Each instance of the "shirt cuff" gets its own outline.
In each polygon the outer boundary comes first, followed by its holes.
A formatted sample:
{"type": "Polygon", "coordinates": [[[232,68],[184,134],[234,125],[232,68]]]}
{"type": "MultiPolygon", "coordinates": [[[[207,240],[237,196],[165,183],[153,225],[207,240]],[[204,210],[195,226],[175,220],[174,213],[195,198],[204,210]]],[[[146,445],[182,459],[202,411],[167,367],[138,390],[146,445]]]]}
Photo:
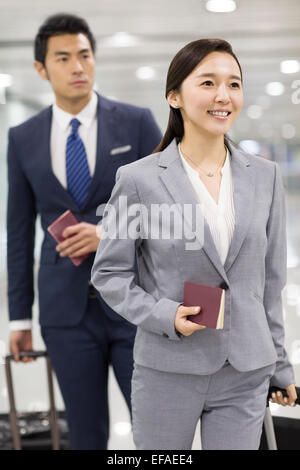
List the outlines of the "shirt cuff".
{"type": "Polygon", "coordinates": [[[18,320],[10,321],[9,324],[9,330],[12,331],[27,330],[31,330],[32,326],[32,320],[28,319],[23,319],[25,320],[18,320]]]}

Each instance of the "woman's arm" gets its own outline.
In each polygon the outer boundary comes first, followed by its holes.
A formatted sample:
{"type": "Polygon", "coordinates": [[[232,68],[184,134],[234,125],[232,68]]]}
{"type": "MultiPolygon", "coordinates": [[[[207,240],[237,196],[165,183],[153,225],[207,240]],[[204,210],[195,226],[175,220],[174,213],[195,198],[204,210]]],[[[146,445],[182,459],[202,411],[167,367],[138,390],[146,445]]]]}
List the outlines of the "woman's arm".
{"type": "Polygon", "coordinates": [[[126,171],[125,166],[117,170],[116,183],[106,209],[107,215],[102,220],[102,234],[92,270],[91,281],[105,301],[110,307],[130,322],[156,334],[161,335],[173,340],[181,340],[174,329],[175,315],[180,302],[164,298],[157,301],[154,297],[146,292],[136,283],[135,262],[136,247],[142,242],[140,236],[125,236],[131,223],[137,229],[130,231],[138,233],[140,226],[136,219],[129,217],[124,213],[125,201],[128,208],[140,206],[140,202],[134,180],[126,171]],[[112,234],[115,220],[117,229],[115,234],[112,234]],[[120,235],[114,239],[113,235],[120,235]]]}
{"type": "Polygon", "coordinates": [[[276,162],[274,166],[275,171],[274,182],[273,196],[267,228],[268,247],[265,262],[266,277],[265,278],[264,305],[268,322],[275,346],[278,357],[276,370],[269,385],[284,388],[295,382],[293,370],[288,360],[287,354],[284,345],[285,335],[282,308],[282,290],[286,284],[287,262],[286,227],[286,216],[285,197],[283,184],[279,166],[276,162]]]}

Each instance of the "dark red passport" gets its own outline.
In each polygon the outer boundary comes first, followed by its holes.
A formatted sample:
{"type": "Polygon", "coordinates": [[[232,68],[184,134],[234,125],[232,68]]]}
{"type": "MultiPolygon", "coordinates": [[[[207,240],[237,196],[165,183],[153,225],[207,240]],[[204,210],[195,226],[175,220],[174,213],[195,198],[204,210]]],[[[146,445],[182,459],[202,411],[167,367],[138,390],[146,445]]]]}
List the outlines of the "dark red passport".
{"type": "MultiPolygon", "coordinates": [[[[69,210],[67,210],[47,228],[47,229],[54,239],[59,243],[61,243],[67,239],[62,235],[65,229],[69,226],[74,225],[79,223],[79,222],[73,213],[69,210]]],[[[69,257],[73,264],[77,266],[81,265],[84,260],[90,255],[86,254],[79,257],[69,257]]]]}
{"type": "Polygon", "coordinates": [[[221,288],[208,286],[190,282],[184,282],[184,306],[201,306],[200,314],[188,316],[188,320],[192,321],[198,324],[203,325],[209,328],[218,329],[222,329],[224,322],[225,290],[221,288]]]}

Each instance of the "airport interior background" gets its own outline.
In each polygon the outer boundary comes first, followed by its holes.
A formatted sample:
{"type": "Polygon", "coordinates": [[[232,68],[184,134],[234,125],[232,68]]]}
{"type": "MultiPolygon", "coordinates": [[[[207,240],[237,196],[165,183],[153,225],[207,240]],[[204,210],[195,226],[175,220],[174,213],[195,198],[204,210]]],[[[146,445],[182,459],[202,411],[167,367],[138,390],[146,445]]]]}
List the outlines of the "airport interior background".
{"type": "MultiPolygon", "coordinates": [[[[98,92],[113,99],[150,108],[163,131],[167,126],[168,106],[164,97],[166,73],[171,59],[181,47],[192,40],[208,37],[224,38],[230,42],[240,61],[243,70],[245,103],[241,114],[230,133],[231,138],[247,151],[279,163],[285,184],[287,207],[288,259],[288,278],[283,293],[284,316],[286,331],[286,348],[295,371],[297,384],[300,385],[300,27],[300,0],[238,0],[234,1],[174,0],[84,0],[0,0],[0,212],[0,413],[8,413],[8,400],[3,361],[3,357],[8,351],[7,277],[6,272],[6,201],[7,197],[6,160],[7,132],[9,127],[19,124],[54,101],[49,84],[41,80],[33,68],[33,39],[39,26],[46,17],[57,12],[68,12],[83,16],[89,23],[98,43],[95,87],[98,92]],[[227,6],[228,12],[217,11],[227,6]]],[[[17,406],[20,411],[32,411],[47,410],[48,402],[44,365],[41,360],[34,363],[13,365],[17,406]]],[[[109,449],[134,449],[129,414],[114,377],[110,371],[109,382],[111,431],[109,449]]],[[[300,418],[300,408],[282,407],[272,404],[271,409],[273,415],[300,418]]],[[[38,305],[35,301],[33,334],[35,349],[43,349],[38,323],[38,305]]],[[[43,236],[37,220],[37,240],[35,254],[35,274],[39,264],[39,248],[43,236]]],[[[63,403],[56,383],[55,394],[58,408],[63,411],[63,403]]],[[[193,449],[199,449],[201,445],[198,430],[195,435],[193,449]]]]}

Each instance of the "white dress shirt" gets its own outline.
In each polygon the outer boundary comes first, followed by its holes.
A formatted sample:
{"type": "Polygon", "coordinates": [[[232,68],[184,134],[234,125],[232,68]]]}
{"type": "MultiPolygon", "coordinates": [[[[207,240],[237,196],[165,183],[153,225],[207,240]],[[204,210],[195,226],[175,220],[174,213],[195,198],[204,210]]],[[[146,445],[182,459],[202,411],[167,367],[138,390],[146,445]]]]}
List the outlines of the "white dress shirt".
{"type": "MultiPolygon", "coordinates": [[[[70,120],[77,117],[81,124],[78,129],[78,133],[82,140],[86,150],[87,157],[91,178],[94,174],[96,162],[97,142],[97,110],[98,98],[95,92],[93,93],[90,101],[76,116],[72,115],[59,108],[56,103],[53,106],[53,114],[52,118],[50,142],[51,163],[53,172],[63,187],[67,190],[66,165],[66,147],[67,139],[71,131],[70,120]]],[[[9,323],[9,327],[11,331],[16,330],[27,330],[31,329],[32,325],[31,319],[25,320],[14,320],[9,323]]]]}
{"type": "Polygon", "coordinates": [[[180,143],[178,147],[183,166],[190,180],[199,202],[203,214],[209,226],[213,240],[222,263],[224,265],[232,239],[235,223],[235,216],[233,194],[233,183],[231,170],[230,155],[228,148],[227,150],[226,159],[221,171],[222,176],[219,194],[218,204],[216,203],[198,174],[198,172],[189,165],[183,156],[180,149],[180,143]]]}
{"type": "Polygon", "coordinates": [[[90,101],[76,116],[71,115],[60,108],[55,104],[53,106],[53,116],[51,130],[50,144],[52,168],[53,172],[64,188],[67,188],[66,167],[66,149],[67,139],[71,131],[71,127],[70,122],[73,118],[77,118],[81,124],[78,129],[78,133],[84,144],[86,152],[91,178],[94,174],[96,161],[97,141],[97,108],[98,100],[97,96],[94,92],[90,101]]]}

